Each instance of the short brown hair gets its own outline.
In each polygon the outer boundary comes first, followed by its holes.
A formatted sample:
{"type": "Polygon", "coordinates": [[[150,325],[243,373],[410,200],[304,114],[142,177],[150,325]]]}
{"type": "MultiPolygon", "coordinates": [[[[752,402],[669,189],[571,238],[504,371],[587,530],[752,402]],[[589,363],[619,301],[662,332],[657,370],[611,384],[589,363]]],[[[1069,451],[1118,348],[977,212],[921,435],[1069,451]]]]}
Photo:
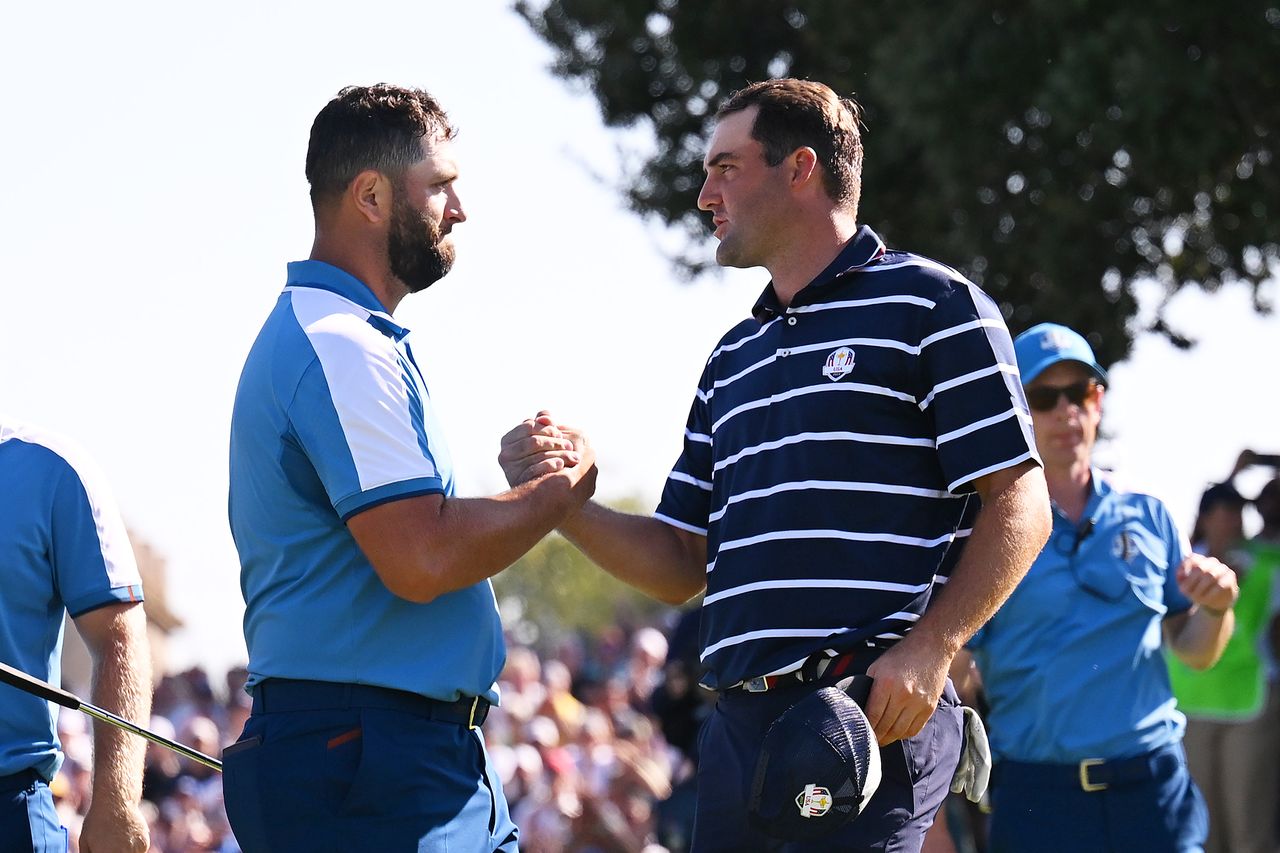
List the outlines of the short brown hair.
{"type": "Polygon", "coordinates": [[[322,109],[313,122],[306,159],[306,175],[311,187],[312,203],[342,193],[360,172],[371,169],[382,173],[398,183],[407,169],[422,159],[421,139],[429,136],[450,139],[457,133],[439,103],[425,90],[384,84],[369,86],[347,86],[322,109]]]}
{"type": "Polygon", "coordinates": [[[861,107],[851,98],[842,98],[821,82],[784,78],[755,83],[733,93],[717,112],[718,118],[753,107],[759,109],[752,128],[751,136],[763,146],[766,163],[774,167],[799,147],[812,147],[823,169],[823,182],[828,194],[839,206],[849,208],[856,214],[860,195],[863,152],[860,134],[861,107]]]}

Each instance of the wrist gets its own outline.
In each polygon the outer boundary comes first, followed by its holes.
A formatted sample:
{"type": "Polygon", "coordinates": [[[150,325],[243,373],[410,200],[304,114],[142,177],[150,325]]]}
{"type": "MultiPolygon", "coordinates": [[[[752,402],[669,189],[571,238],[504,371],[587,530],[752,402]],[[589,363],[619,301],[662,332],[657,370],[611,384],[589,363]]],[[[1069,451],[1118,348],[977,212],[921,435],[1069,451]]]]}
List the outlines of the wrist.
{"type": "Polygon", "coordinates": [[[1212,607],[1201,603],[1197,608],[1209,615],[1219,619],[1224,618],[1226,614],[1232,610],[1232,605],[1221,609],[1212,607]]]}

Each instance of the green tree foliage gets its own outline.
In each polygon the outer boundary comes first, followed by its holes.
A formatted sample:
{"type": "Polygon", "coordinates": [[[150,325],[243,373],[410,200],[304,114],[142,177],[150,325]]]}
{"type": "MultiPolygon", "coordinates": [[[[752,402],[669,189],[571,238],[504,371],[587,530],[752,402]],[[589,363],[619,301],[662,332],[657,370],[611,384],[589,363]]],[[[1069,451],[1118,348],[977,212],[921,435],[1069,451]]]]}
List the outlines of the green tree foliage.
{"type": "MultiPolygon", "coordinates": [[[[694,274],[706,263],[707,217],[696,210],[703,151],[715,109],[728,93],[750,81],[788,75],[818,79],[864,105],[867,149],[861,219],[877,228],[891,244],[929,255],[960,268],[1000,301],[1014,332],[1048,318],[1089,331],[1105,363],[1125,357],[1135,332],[1134,280],[1153,277],[1170,296],[1191,282],[1210,290],[1239,279],[1253,284],[1256,307],[1267,310],[1258,286],[1280,267],[1280,175],[1275,158],[1280,124],[1280,3],[1275,0],[1159,0],[1129,4],[1083,0],[982,0],[973,3],[707,0],[523,0],[515,8],[556,52],[553,72],[590,90],[610,126],[650,125],[657,148],[629,177],[626,192],[633,210],[687,230],[692,241],[680,263],[694,274]]],[[[1157,318],[1152,327],[1184,346],[1188,341],[1157,318]]]]}
{"type": "MultiPolygon", "coordinates": [[[[494,578],[494,589],[508,627],[522,643],[552,648],[562,634],[575,632],[597,636],[607,625],[631,626],[655,623],[669,607],[645,596],[599,569],[559,534],[553,533],[545,538],[511,567],[494,578]]],[[[629,511],[638,511],[634,501],[625,508],[629,511]]]]}

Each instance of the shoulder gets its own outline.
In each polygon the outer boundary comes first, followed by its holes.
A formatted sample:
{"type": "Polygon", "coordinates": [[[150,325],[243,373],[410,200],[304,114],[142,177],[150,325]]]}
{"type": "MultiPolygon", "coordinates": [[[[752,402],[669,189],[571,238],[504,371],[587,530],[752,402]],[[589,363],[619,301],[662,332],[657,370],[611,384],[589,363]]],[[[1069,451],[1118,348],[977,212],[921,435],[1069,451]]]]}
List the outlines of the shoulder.
{"type": "Polygon", "coordinates": [[[1095,472],[1095,476],[1100,476],[1105,495],[1119,513],[1129,518],[1136,519],[1152,529],[1175,536],[1179,536],[1178,527],[1168,506],[1158,497],[1149,491],[1134,484],[1127,484],[1112,474],[1095,472]]]}
{"type": "Polygon", "coordinates": [[[370,321],[374,315],[366,309],[337,294],[313,288],[290,288],[286,290],[292,316],[305,337],[314,344],[347,349],[369,349],[378,350],[390,348],[390,341],[370,321]]]}
{"type": "Polygon", "coordinates": [[[914,253],[891,249],[878,261],[863,268],[859,272],[884,282],[882,286],[891,288],[902,293],[937,300],[949,298],[958,293],[967,294],[971,291],[982,292],[976,286],[954,268],[933,259],[914,253]]]}
{"type": "Polygon", "coordinates": [[[28,465],[37,465],[50,471],[72,473],[80,479],[96,479],[98,475],[97,467],[90,456],[78,443],[63,435],[32,424],[0,417],[0,446],[4,447],[7,453],[22,457],[28,465]]]}
{"type": "Polygon", "coordinates": [[[869,265],[861,271],[864,275],[858,281],[869,283],[873,292],[898,300],[908,300],[927,309],[919,318],[931,317],[925,322],[937,329],[946,329],[961,323],[977,321],[978,326],[1004,326],[1004,318],[997,303],[978,286],[952,267],[927,257],[903,251],[891,250],[879,262],[869,265]]]}
{"type": "Polygon", "coordinates": [[[322,381],[331,395],[341,388],[350,390],[371,377],[391,378],[400,376],[403,370],[393,338],[383,330],[392,324],[385,315],[376,315],[339,295],[318,289],[298,288],[287,292],[295,331],[278,341],[279,355],[269,368],[274,374],[284,377],[286,386],[306,382],[307,376],[322,381]]]}
{"type": "Polygon", "coordinates": [[[762,323],[752,318],[747,318],[737,324],[722,336],[707,359],[706,363],[709,367],[722,355],[749,346],[753,340],[757,339],[773,323],[779,322],[778,318],[774,318],[762,323]]]}

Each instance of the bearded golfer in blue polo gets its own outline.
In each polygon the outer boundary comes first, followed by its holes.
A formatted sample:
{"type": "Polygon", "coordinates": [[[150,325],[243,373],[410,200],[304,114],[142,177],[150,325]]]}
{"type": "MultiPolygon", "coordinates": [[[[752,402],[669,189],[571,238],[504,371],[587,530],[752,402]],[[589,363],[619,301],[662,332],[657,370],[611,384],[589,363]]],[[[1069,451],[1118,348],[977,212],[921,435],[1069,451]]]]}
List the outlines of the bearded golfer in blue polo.
{"type": "MultiPolygon", "coordinates": [[[[444,277],[454,260],[450,229],[466,220],[455,184],[458,174],[449,119],[432,96],[420,90],[383,85],[345,88],[314,121],[306,164],[317,228],[310,259],[289,265],[287,284],[248,356],[235,400],[230,447],[230,522],[240,556],[253,711],[238,742],[224,751],[226,805],[233,828],[244,851],[515,851],[518,835],[478,729],[498,695],[494,684],[506,657],[490,577],[509,565],[592,494],[596,474],[591,453],[551,459],[535,479],[492,498],[459,499],[440,421],[406,329],[391,316],[402,298],[444,277]]],[[[563,450],[572,444],[549,436],[545,446],[563,450]]]]}

